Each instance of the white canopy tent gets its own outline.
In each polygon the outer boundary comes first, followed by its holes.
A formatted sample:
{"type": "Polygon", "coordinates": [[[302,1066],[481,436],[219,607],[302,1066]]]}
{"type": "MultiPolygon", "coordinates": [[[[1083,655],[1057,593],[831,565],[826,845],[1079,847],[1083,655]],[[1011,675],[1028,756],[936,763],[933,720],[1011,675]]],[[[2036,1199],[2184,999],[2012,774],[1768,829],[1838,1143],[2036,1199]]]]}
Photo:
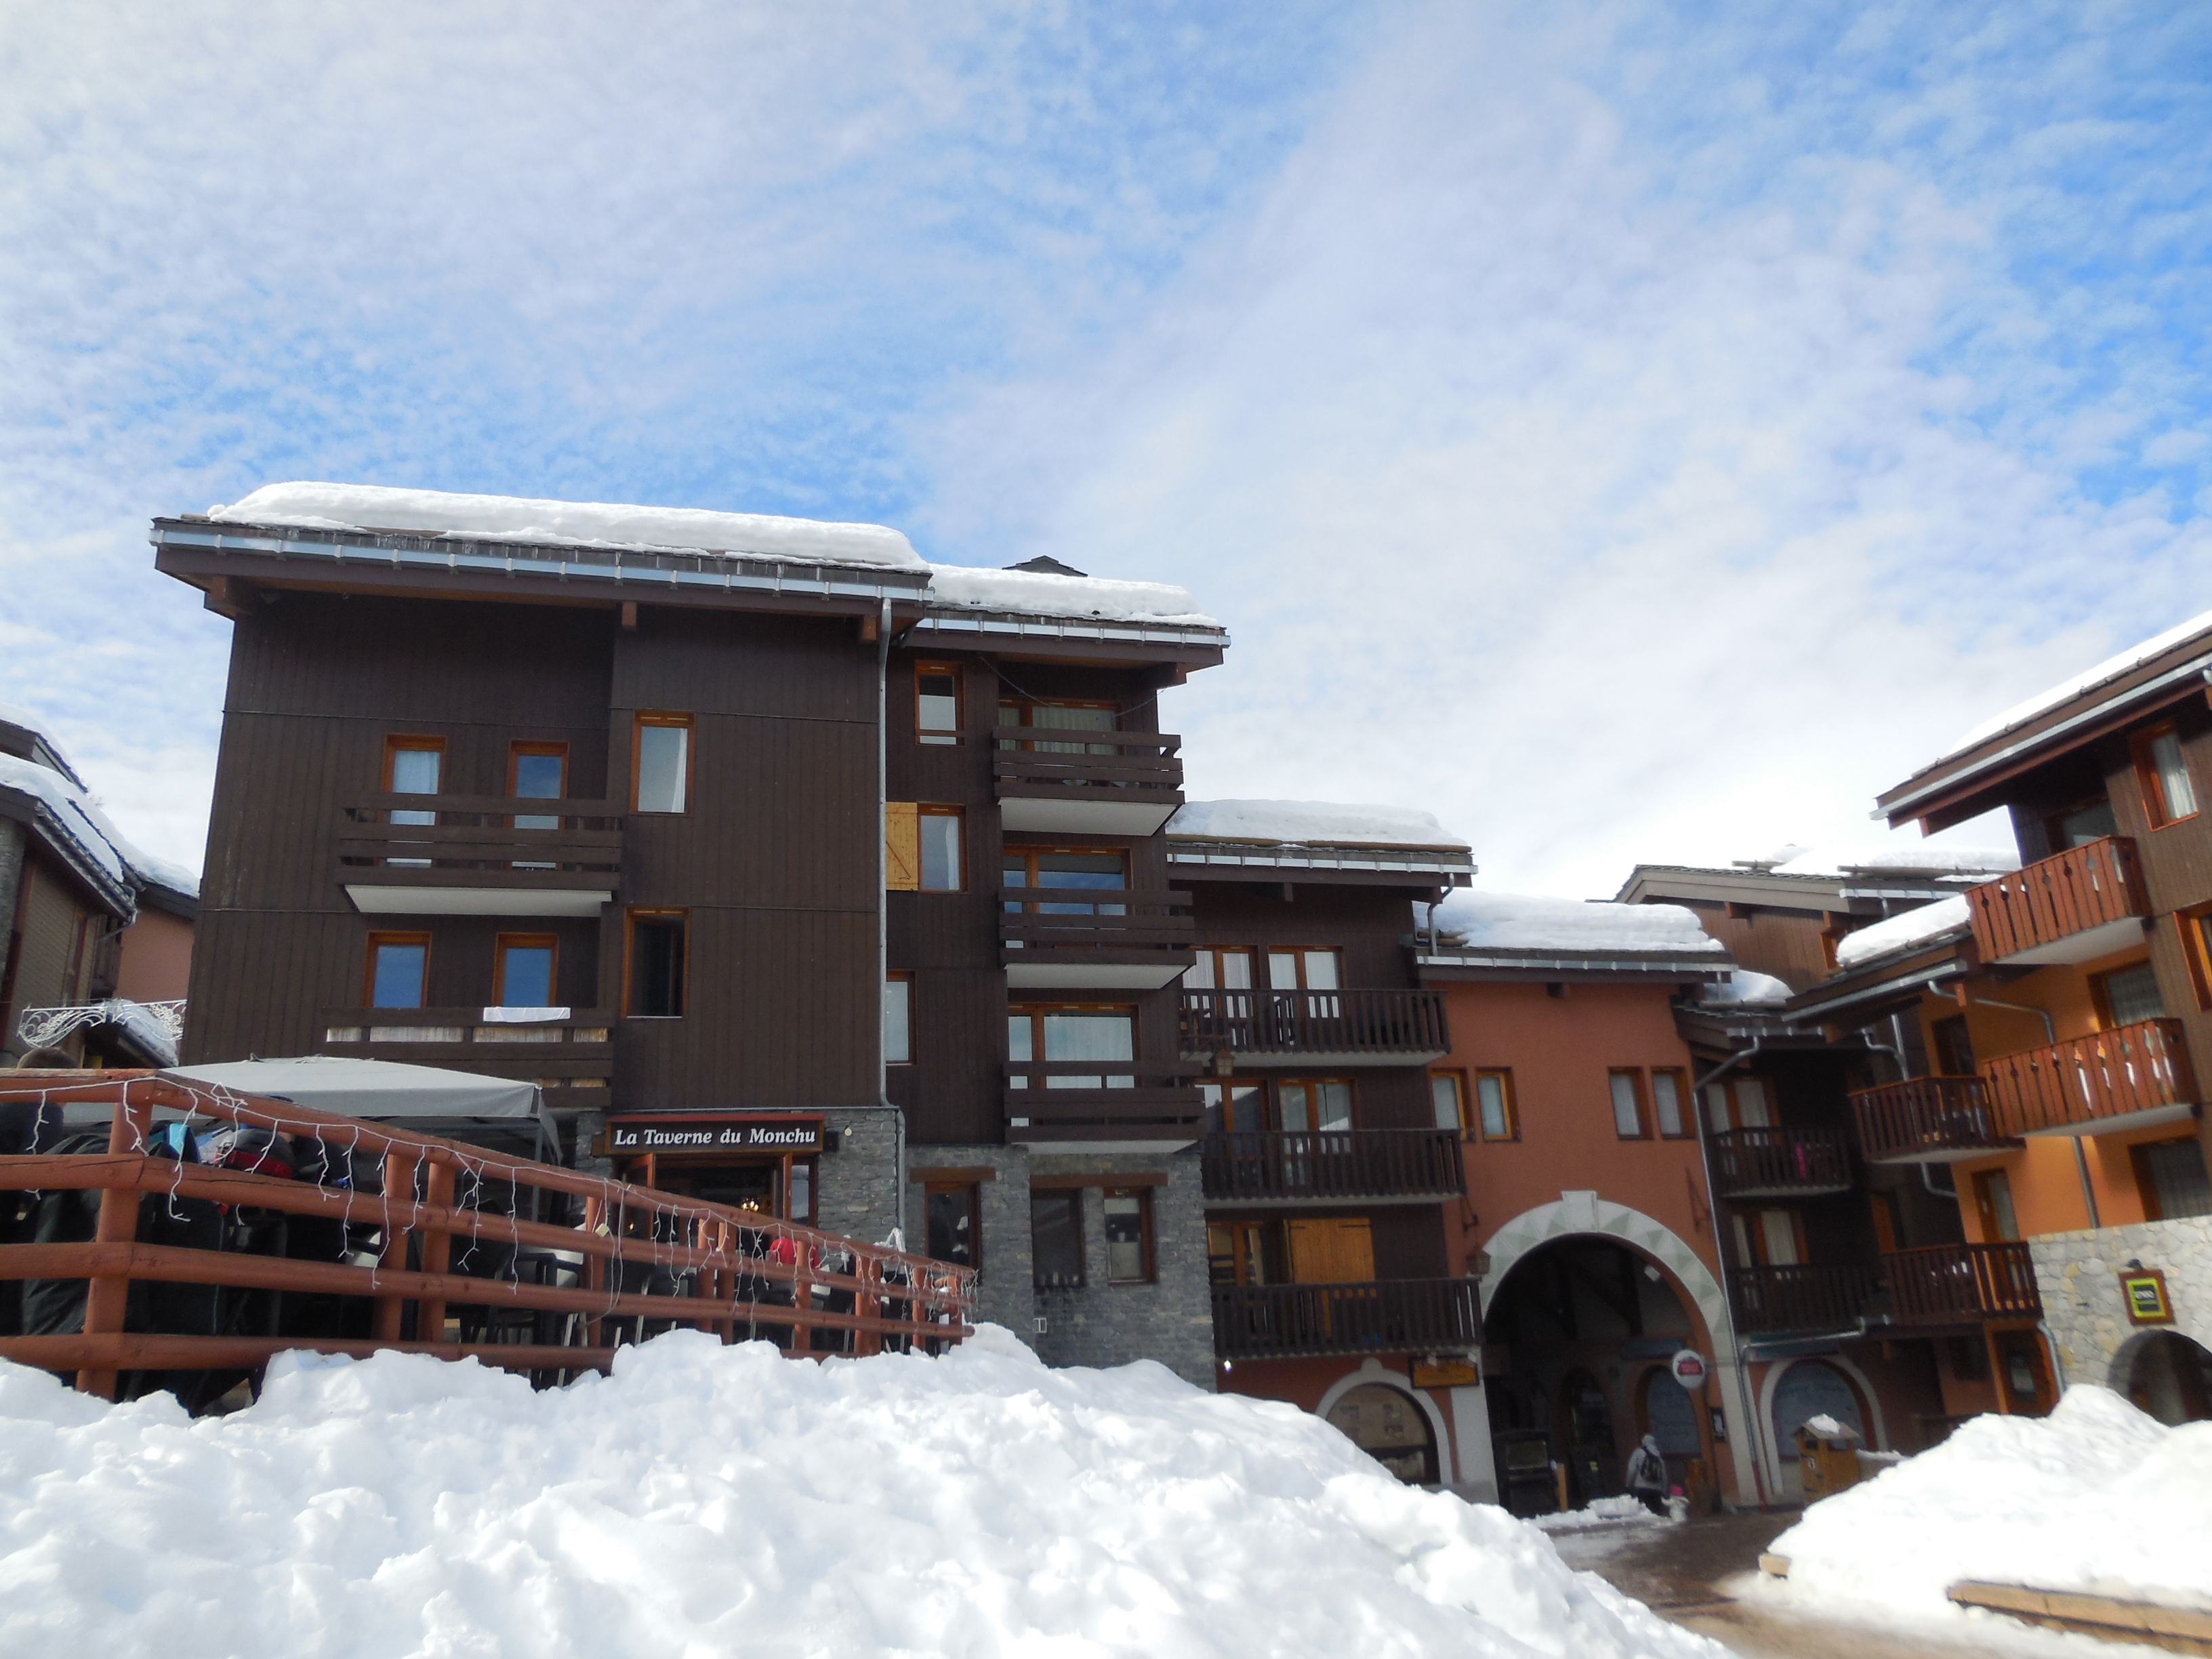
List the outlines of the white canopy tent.
{"type": "Polygon", "coordinates": [[[400,1121],[413,1128],[433,1130],[437,1124],[459,1125],[534,1118],[540,1138],[557,1159],[562,1147],[557,1126],[535,1084],[428,1066],[363,1059],[311,1055],[284,1059],[262,1059],[167,1069],[161,1075],[184,1082],[282,1099],[306,1108],[364,1120],[400,1121]]]}

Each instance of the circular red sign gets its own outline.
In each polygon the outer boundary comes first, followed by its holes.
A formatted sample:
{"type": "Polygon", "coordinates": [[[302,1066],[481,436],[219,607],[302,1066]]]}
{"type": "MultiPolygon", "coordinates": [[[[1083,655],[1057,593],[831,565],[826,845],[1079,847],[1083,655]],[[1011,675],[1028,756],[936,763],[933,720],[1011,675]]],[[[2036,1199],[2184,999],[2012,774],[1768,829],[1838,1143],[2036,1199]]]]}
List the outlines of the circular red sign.
{"type": "Polygon", "coordinates": [[[1670,1361],[1670,1370],[1675,1380],[1688,1390],[1700,1389],[1706,1380],[1709,1368],[1704,1357],[1692,1349],[1685,1348],[1675,1352],[1670,1361]]]}

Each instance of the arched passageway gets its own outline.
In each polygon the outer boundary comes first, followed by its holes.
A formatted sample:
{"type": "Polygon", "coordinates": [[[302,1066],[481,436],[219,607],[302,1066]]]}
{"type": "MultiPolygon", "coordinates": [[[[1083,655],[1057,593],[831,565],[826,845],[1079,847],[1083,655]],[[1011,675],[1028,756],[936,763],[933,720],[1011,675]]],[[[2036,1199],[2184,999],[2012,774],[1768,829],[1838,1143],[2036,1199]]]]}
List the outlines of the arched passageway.
{"type": "Polygon", "coordinates": [[[2138,1407],[2167,1425],[2212,1419],[2212,1352],[2185,1335],[2169,1331],[2144,1334],[2127,1344],[2115,1358],[2115,1382],[2138,1407]]]}

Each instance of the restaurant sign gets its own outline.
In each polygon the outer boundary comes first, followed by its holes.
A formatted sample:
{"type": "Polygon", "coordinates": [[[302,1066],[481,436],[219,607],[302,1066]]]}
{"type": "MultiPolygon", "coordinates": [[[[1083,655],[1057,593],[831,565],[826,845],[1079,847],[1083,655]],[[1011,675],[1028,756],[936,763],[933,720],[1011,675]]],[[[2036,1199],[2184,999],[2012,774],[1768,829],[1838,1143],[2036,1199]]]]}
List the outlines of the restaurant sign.
{"type": "Polygon", "coordinates": [[[692,1114],[678,1115],[611,1118],[608,1123],[607,1150],[617,1155],[727,1153],[776,1156],[814,1154],[822,1151],[823,1122],[821,1118],[747,1114],[692,1114]]]}
{"type": "Polygon", "coordinates": [[[2164,1273],[2158,1269],[2140,1269],[2121,1273],[2120,1282],[2129,1318],[2136,1325],[2171,1325],[2175,1320],[2168,1296],[2164,1273]]]}

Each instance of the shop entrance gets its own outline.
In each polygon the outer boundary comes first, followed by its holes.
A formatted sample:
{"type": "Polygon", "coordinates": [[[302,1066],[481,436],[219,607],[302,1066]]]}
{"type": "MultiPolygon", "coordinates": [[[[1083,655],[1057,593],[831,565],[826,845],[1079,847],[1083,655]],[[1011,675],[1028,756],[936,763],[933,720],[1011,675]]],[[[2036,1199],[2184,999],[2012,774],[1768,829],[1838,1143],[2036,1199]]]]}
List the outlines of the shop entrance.
{"type": "Polygon", "coordinates": [[[651,1117],[611,1119],[606,1144],[617,1178],[764,1217],[811,1225],[817,1221],[818,1156],[823,1146],[822,1119],[745,1114],[672,1114],[651,1117]]]}

